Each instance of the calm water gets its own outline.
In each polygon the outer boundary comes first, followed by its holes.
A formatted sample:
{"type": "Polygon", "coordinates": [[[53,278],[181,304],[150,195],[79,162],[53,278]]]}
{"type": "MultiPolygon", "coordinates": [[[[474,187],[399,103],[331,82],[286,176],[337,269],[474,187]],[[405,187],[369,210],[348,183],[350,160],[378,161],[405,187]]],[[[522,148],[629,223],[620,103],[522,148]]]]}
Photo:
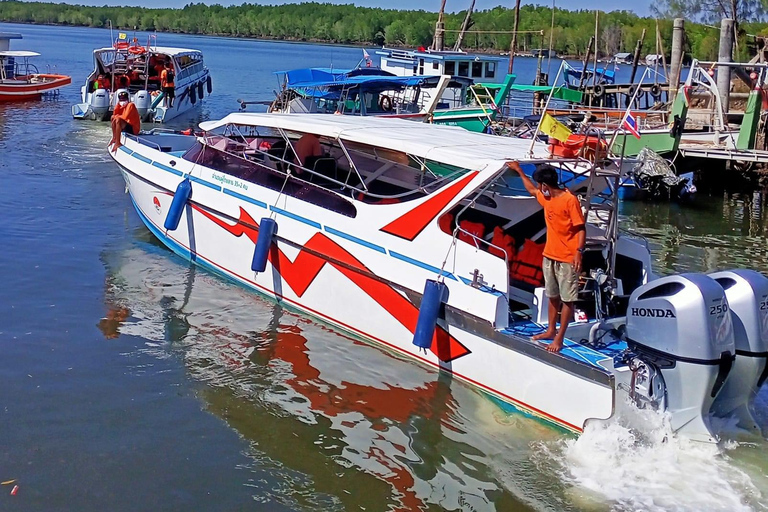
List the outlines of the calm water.
{"type": "MultiPolygon", "coordinates": [[[[79,84],[91,69],[91,49],[109,44],[109,31],[0,24],[0,31],[22,32],[26,38],[13,48],[40,51],[44,60],[77,81],[54,101],[0,107],[0,241],[0,482],[17,479],[18,494],[10,496],[11,485],[0,486],[0,510],[220,511],[251,510],[767,510],[768,497],[767,442],[757,439],[730,440],[723,453],[679,440],[663,441],[665,427],[651,414],[642,437],[617,423],[591,429],[578,439],[528,417],[508,411],[465,386],[295,314],[184,262],[163,248],[141,224],[124,192],[124,182],[106,154],[107,125],[71,120],[69,106],[79,98],[79,84]]],[[[739,265],[768,270],[764,196],[701,197],[694,206],[626,204],[624,227],[647,237],[660,272],[709,270],[739,265]]],[[[218,118],[237,108],[236,98],[271,100],[276,83],[271,71],[314,65],[352,66],[361,58],[361,49],[166,35],[158,36],[159,44],[202,48],[214,80],[214,94],[197,115],[174,124],[181,129],[201,119],[218,118]]],[[[768,430],[768,399],[764,391],[758,405],[761,425],[768,430]]],[[[518,59],[518,74],[531,77],[536,61],[518,59]]]]}

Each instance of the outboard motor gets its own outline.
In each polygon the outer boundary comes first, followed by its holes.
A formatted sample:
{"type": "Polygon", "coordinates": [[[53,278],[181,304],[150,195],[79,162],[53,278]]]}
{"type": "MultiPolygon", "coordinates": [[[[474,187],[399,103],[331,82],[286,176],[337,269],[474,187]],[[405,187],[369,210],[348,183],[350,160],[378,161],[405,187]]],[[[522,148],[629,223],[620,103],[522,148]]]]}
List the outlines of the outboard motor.
{"type": "Polygon", "coordinates": [[[110,94],[108,90],[104,89],[99,89],[91,94],[90,102],[89,106],[91,111],[91,118],[94,120],[98,119],[103,120],[107,115],[110,109],[110,94]]]}
{"type": "Polygon", "coordinates": [[[151,108],[152,98],[148,90],[142,90],[137,92],[134,96],[133,101],[142,120],[147,122],[149,113],[151,108]]]}
{"type": "Polygon", "coordinates": [[[730,309],[734,332],[736,356],[732,372],[713,404],[712,411],[716,416],[723,417],[735,416],[738,420],[738,426],[761,435],[760,429],[754,418],[753,403],[760,387],[768,376],[768,279],[758,272],[751,270],[739,269],[708,274],[724,288],[730,309]]]}
{"type": "Polygon", "coordinates": [[[626,336],[629,347],[636,355],[628,363],[633,372],[630,393],[641,406],[644,398],[652,400],[668,411],[672,429],[694,440],[716,442],[709,423],[708,414],[715,398],[725,382],[734,361],[735,352],[733,331],[728,304],[723,288],[711,278],[698,274],[681,274],[652,281],[636,289],[630,297],[627,313],[626,336]]]}

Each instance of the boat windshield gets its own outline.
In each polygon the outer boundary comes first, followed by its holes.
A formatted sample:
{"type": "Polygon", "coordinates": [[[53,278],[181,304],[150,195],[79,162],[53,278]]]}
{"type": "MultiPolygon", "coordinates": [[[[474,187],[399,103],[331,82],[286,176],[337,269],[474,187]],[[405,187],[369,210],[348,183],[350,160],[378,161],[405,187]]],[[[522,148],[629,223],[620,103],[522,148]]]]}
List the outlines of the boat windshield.
{"type": "Polygon", "coordinates": [[[304,183],[338,196],[357,200],[370,204],[389,204],[410,201],[431,193],[467,173],[469,169],[448,165],[390,149],[324,137],[318,137],[320,151],[312,155],[302,155],[301,139],[307,134],[249,126],[228,125],[221,133],[207,133],[183,158],[246,180],[262,180],[268,188],[280,187],[288,175],[298,183],[304,183]]]}

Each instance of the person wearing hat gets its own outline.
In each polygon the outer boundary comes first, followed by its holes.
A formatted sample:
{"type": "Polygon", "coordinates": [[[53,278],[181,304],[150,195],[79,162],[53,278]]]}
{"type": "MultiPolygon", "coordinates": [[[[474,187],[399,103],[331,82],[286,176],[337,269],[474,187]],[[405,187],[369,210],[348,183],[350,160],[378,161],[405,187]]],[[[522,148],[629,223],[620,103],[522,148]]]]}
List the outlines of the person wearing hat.
{"type": "Polygon", "coordinates": [[[120,91],[118,94],[118,102],[115,106],[111,121],[112,133],[112,138],[107,146],[112,146],[112,151],[116,151],[121,145],[121,139],[122,133],[128,133],[134,135],[139,135],[141,119],[136,106],[129,100],[129,95],[127,91],[120,91]]]}

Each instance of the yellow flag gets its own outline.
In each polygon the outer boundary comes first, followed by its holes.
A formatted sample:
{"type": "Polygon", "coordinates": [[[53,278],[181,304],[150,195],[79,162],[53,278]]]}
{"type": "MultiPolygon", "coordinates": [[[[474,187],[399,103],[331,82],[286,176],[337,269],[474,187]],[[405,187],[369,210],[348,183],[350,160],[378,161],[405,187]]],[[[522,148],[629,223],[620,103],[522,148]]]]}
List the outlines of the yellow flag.
{"type": "Polygon", "coordinates": [[[126,33],[119,33],[118,35],[118,39],[121,40],[125,40],[127,37],[126,33]]]}
{"type": "Polygon", "coordinates": [[[540,128],[541,131],[549,136],[562,142],[566,142],[568,138],[572,133],[566,126],[558,121],[548,113],[544,113],[541,121],[540,128]]]}

